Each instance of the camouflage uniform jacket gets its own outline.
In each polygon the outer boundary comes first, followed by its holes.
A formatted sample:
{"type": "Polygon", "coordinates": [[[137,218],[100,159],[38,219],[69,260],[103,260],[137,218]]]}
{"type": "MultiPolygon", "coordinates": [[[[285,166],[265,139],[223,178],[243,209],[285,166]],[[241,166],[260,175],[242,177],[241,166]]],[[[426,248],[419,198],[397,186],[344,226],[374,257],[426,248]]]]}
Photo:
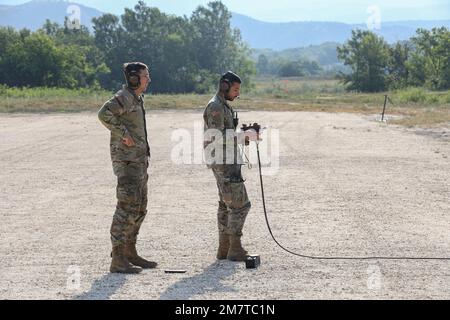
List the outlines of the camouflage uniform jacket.
{"type": "MultiPolygon", "coordinates": [[[[234,126],[233,118],[234,110],[221,95],[216,94],[209,102],[203,113],[204,125],[205,134],[208,129],[215,129],[222,132],[222,141],[220,142],[211,141],[206,133],[205,136],[204,147],[206,148],[209,144],[214,143],[216,144],[216,148],[223,144],[223,152],[224,158],[222,164],[242,164],[243,162],[239,152],[238,151],[238,144],[237,137],[235,133],[236,128],[234,126]],[[234,154],[229,154],[230,150],[234,154]]],[[[209,164],[208,167],[212,168],[209,164]]]]}
{"type": "Polygon", "coordinates": [[[111,157],[112,161],[146,162],[150,156],[150,149],[148,144],[147,135],[145,113],[143,95],[138,96],[124,85],[117,93],[102,106],[98,113],[98,117],[102,124],[111,131],[110,145],[111,157]],[[126,137],[130,137],[135,141],[135,146],[129,147],[125,145],[121,140],[126,137]]]}

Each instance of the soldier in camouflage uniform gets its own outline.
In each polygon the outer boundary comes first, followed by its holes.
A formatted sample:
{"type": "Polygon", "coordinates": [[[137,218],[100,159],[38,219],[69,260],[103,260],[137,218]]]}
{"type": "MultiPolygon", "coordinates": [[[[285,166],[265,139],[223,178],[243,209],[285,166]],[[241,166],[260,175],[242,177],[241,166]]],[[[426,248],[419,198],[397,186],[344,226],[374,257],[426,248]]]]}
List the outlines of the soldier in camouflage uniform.
{"type": "Polygon", "coordinates": [[[117,188],[117,204],[111,227],[112,259],[110,271],[114,273],[138,273],[144,268],[155,268],[158,263],[145,260],[136,253],[136,242],[140,227],[147,213],[147,186],[148,176],[147,172],[150,150],[148,145],[143,94],[151,81],[148,68],[145,64],[137,62],[123,64],[123,69],[127,84],[102,106],[98,114],[99,119],[103,125],[111,131],[110,147],[113,170],[118,179],[117,188]]]}
{"type": "Polygon", "coordinates": [[[217,213],[219,234],[219,246],[217,254],[217,259],[228,259],[234,261],[245,261],[248,252],[242,247],[241,240],[244,223],[251,206],[241,173],[242,159],[238,150],[238,144],[245,144],[245,140],[252,141],[257,140],[257,135],[253,132],[246,132],[239,135],[235,133],[237,123],[234,111],[227,101],[232,101],[239,96],[241,80],[235,73],[229,71],[220,77],[219,91],[209,102],[203,113],[205,133],[205,156],[208,167],[212,169],[217,183],[219,196],[219,204],[217,213]]]}

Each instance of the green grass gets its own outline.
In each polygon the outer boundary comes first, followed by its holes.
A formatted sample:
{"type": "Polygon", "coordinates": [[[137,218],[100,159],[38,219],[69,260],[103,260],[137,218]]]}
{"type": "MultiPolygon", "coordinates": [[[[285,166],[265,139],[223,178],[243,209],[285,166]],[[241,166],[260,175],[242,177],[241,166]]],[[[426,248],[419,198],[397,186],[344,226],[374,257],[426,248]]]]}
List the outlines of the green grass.
{"type": "MultiPolygon", "coordinates": [[[[49,112],[70,112],[97,111],[103,104],[107,100],[115,93],[101,90],[78,89],[74,90],[59,88],[8,88],[0,86],[0,112],[6,113],[49,112]]],[[[200,108],[211,96],[207,95],[183,94],[185,95],[146,95],[146,107],[150,109],[179,109],[200,108]]]]}
{"type": "Polygon", "coordinates": [[[391,92],[373,93],[365,93],[347,92],[342,84],[337,80],[275,79],[265,79],[256,81],[255,89],[242,99],[244,107],[251,109],[267,110],[302,111],[343,112],[369,114],[381,114],[386,94],[390,98],[385,112],[389,115],[403,116],[392,123],[408,126],[426,126],[441,125],[450,126],[450,91],[432,92],[422,88],[410,88],[391,92]]]}
{"type": "MultiPolygon", "coordinates": [[[[377,114],[381,113],[384,101],[384,95],[388,94],[391,100],[387,106],[387,115],[402,115],[401,119],[393,122],[403,125],[410,126],[417,125],[421,126],[444,125],[450,126],[450,91],[436,92],[431,92],[421,88],[413,88],[383,93],[358,93],[345,91],[345,87],[338,80],[322,79],[286,79],[266,78],[254,80],[254,88],[247,92],[244,83],[241,94],[241,99],[235,104],[239,109],[277,111],[300,111],[341,112],[371,114],[377,114]]],[[[72,112],[91,111],[96,112],[106,100],[112,96],[113,92],[98,90],[81,89],[73,90],[57,88],[8,88],[0,85],[0,112],[72,112]]],[[[213,93],[205,95],[188,94],[178,95],[146,95],[146,108],[150,110],[203,109],[213,93]]]]}

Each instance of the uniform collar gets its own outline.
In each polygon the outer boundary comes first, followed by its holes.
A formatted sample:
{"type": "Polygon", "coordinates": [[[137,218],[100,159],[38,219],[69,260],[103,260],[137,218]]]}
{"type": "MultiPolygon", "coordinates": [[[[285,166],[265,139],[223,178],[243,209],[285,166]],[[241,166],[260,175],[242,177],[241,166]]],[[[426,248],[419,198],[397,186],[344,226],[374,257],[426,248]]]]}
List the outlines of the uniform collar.
{"type": "Polygon", "coordinates": [[[131,96],[139,102],[142,102],[143,100],[143,94],[139,96],[136,95],[134,91],[129,88],[128,86],[124,85],[123,86],[123,91],[125,95],[130,96],[131,96]]]}
{"type": "Polygon", "coordinates": [[[227,106],[227,107],[231,109],[231,107],[228,103],[226,99],[219,94],[217,92],[216,96],[219,101],[223,104],[227,106]]]}

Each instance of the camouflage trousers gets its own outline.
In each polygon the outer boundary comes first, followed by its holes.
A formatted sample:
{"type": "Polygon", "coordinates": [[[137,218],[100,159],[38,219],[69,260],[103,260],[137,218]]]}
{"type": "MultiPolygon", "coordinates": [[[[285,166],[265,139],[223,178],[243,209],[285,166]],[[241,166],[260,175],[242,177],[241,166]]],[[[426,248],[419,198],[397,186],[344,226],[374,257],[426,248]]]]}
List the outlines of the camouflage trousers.
{"type": "Polygon", "coordinates": [[[216,179],[219,196],[219,204],[217,216],[219,232],[231,235],[242,236],[242,230],[247,216],[251,206],[240,170],[240,166],[232,165],[221,165],[212,167],[213,173],[216,179]]]}
{"type": "Polygon", "coordinates": [[[149,161],[143,162],[113,161],[113,167],[114,173],[117,177],[118,181],[116,190],[117,196],[117,204],[110,231],[112,244],[114,246],[120,245],[126,243],[135,243],[142,223],[147,213],[147,187],[148,177],[147,170],[149,161]]]}

